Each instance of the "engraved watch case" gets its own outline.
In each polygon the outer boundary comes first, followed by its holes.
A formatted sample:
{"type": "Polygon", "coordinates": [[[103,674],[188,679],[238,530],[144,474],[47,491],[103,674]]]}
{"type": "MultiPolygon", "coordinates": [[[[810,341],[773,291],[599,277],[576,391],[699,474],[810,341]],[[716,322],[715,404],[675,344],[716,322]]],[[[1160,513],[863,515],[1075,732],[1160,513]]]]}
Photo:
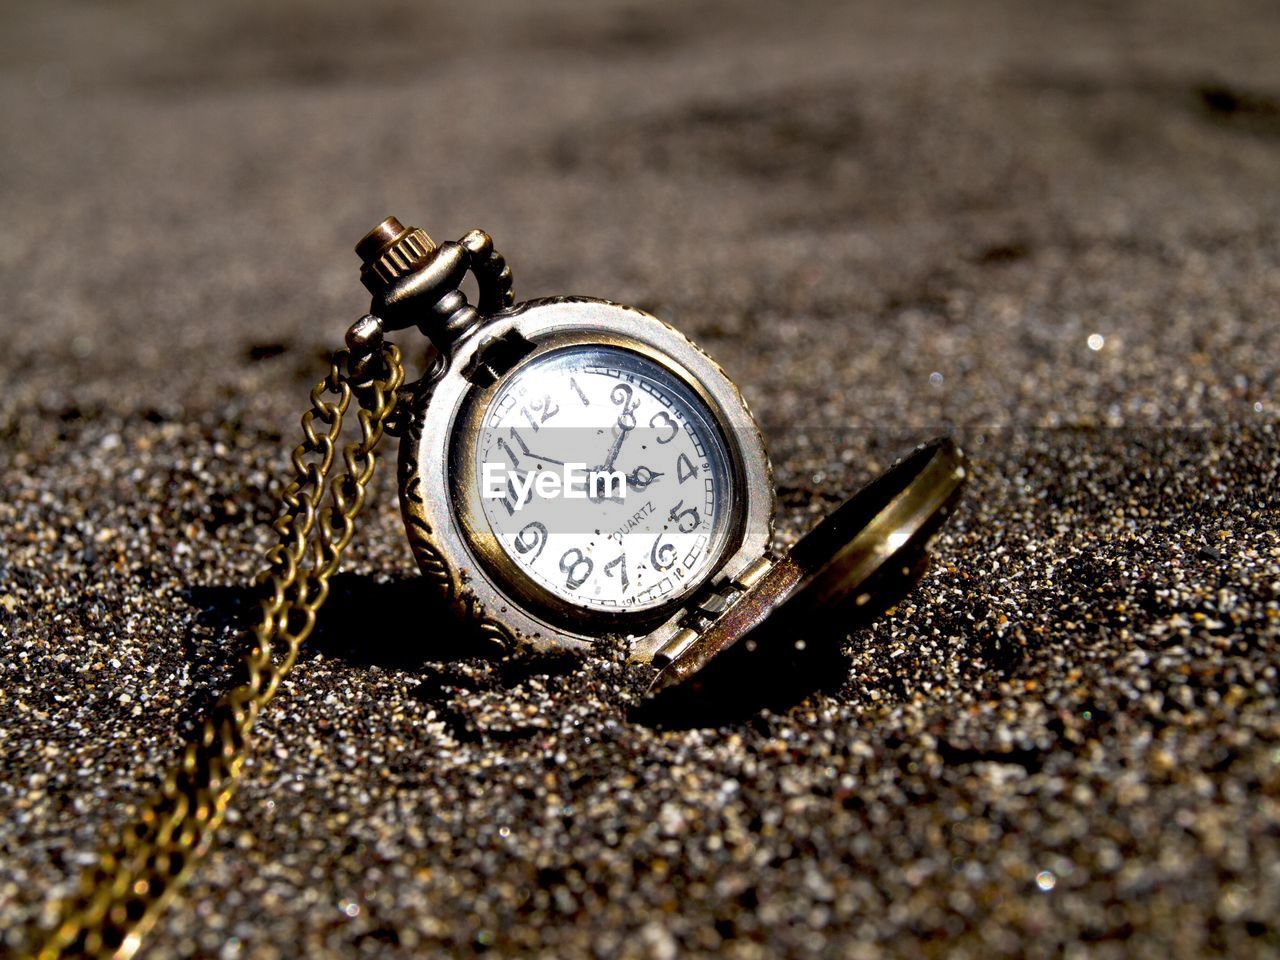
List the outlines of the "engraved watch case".
{"type": "Polygon", "coordinates": [[[410,543],[423,574],[460,616],[471,619],[484,634],[505,644],[522,641],[547,650],[584,648],[604,632],[633,636],[632,657],[643,661],[671,659],[685,632],[719,611],[728,595],[741,591],[757,576],[771,540],[774,505],[772,474],[761,435],[738,389],[715,362],[677,330],[644,311],[603,300],[565,297],[523,302],[486,317],[450,346],[414,395],[407,412],[400,452],[401,504],[410,543]],[[478,480],[468,466],[484,414],[507,376],[551,352],[579,346],[605,346],[636,353],[656,363],[696,393],[716,420],[730,455],[734,494],[728,539],[697,581],[657,608],[600,615],[565,603],[537,602],[504,550],[485,549],[487,525],[478,514],[478,480]]]}

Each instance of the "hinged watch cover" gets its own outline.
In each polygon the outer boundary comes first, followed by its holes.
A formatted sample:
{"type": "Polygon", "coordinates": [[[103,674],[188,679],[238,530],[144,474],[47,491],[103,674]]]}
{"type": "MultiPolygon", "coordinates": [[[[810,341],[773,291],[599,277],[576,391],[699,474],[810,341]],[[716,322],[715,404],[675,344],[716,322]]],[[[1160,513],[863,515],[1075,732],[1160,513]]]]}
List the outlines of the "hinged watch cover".
{"type": "Polygon", "coordinates": [[[664,666],[652,682],[642,711],[655,719],[688,716],[703,719],[732,709],[752,709],[773,699],[784,700],[797,685],[811,684],[815,673],[834,665],[830,633],[857,625],[891,607],[924,573],[929,543],[957,502],[967,477],[966,459],[953,441],[942,437],[923,445],[868,484],[805,535],[749,589],[678,656],[664,666]]]}

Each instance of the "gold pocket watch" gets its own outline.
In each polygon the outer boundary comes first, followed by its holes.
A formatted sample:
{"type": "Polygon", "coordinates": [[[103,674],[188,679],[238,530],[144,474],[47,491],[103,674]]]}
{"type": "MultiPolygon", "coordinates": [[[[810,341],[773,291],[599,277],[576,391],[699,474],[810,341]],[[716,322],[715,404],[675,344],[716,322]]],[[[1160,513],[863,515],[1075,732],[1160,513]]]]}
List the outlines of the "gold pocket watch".
{"type": "Polygon", "coordinates": [[[787,555],[770,552],[775,503],[771,468],[761,434],[738,388],[710,357],[675,328],[642,310],[603,300],[564,296],[513,304],[509,268],[478,230],[456,244],[434,245],[422,231],[388,217],[358,244],[363,280],[373,295],[369,323],[384,330],[416,325],[435,346],[434,364],[407,399],[401,420],[400,498],[410,544],[430,586],[500,650],[526,643],[538,649],[583,650],[604,633],[629,636],[631,658],[663,668],[654,689],[686,680],[785,606],[809,619],[830,619],[843,605],[869,602],[864,585],[891,567],[899,584],[911,578],[928,539],[952,504],[964,480],[964,464],[955,446],[942,440],[898,472],[893,496],[869,513],[867,498],[823,522],[787,555]],[[481,290],[474,308],[457,290],[468,269],[481,290]]]}
{"type": "Polygon", "coordinates": [[[774,492],[763,440],[736,386],[711,359],[678,331],[647,313],[607,301],[564,297],[513,303],[510,269],[481,230],[437,247],[423,232],[389,217],[357,244],[372,310],[352,326],[326,377],[313,389],[262,573],[263,601],[240,682],[207,713],[174,767],[58,909],[54,926],[40,932],[35,957],[131,957],[213,841],[252,747],[255,719],[275,696],[311,632],[366,499],[384,433],[400,434],[400,497],[410,542],[430,592],[473,630],[478,650],[580,650],[607,635],[628,636],[630,657],[655,668],[636,718],[722,717],[780,690],[805,691],[807,671],[832,674],[830,635],[890,605],[922,571],[929,541],[954,504],[966,477],[962,454],[945,438],[922,446],[858,493],[782,554],[771,551],[774,492]],[[434,345],[427,371],[406,388],[401,353],[383,334],[416,326],[434,345]],[[344,417],[358,409],[359,436],[343,442],[344,417]],[[459,288],[470,273],[480,292],[473,305],[459,288]]]}

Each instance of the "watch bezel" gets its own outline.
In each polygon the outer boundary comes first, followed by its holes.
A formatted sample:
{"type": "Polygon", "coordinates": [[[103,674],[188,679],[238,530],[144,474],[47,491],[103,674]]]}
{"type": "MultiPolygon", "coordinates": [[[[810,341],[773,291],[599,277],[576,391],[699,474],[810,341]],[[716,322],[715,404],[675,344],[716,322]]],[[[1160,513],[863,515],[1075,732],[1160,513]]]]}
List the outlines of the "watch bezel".
{"type": "Polygon", "coordinates": [[[442,586],[465,616],[477,617],[490,634],[526,641],[540,648],[579,648],[589,646],[593,638],[609,632],[637,635],[631,656],[647,661],[677,628],[677,622],[711,583],[735,575],[767,551],[772,531],[774,496],[771,469],[759,431],[736,386],[709,356],[678,331],[644,311],[607,301],[582,298],[555,298],[521,303],[488,318],[482,327],[453,348],[445,366],[415,406],[401,446],[401,503],[414,552],[422,571],[442,586]],[[717,559],[706,566],[706,572],[671,602],[644,610],[603,611],[567,603],[525,575],[497,543],[480,508],[472,452],[483,413],[506,379],[538,358],[569,346],[610,346],[633,351],[658,364],[685,383],[705,403],[723,437],[734,478],[735,499],[729,533],[717,559]],[[474,383],[465,376],[489,345],[515,332],[533,348],[488,383],[474,383]],[[423,497],[423,491],[438,491],[448,496],[423,497]]]}

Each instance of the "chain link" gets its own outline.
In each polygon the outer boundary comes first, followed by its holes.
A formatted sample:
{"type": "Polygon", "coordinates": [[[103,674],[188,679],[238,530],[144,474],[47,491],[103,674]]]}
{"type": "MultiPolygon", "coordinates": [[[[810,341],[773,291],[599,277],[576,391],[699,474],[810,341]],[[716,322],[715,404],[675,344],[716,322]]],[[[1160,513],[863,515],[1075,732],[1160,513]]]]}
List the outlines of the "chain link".
{"type": "Polygon", "coordinates": [[[380,341],[376,355],[351,376],[351,357],[345,350],[335,354],[329,373],[311,392],[311,408],[302,417],[303,440],[292,453],[294,477],[283,493],[283,510],[273,526],[279,540],[269,549],[259,582],[266,588],[253,645],[243,660],[245,680],[217,702],[157,791],[81,879],[80,890],[61,904],[58,923],[35,955],[40,960],[62,957],[129,958],[209,848],[249,754],[253,724],[297,659],[299,648],[312,631],[342,554],[349,544],[376,465],[376,452],[405,377],[399,348],[380,341]],[[330,479],[346,414],[353,398],[357,401],[360,436],[343,447],[341,472],[330,479]]]}

